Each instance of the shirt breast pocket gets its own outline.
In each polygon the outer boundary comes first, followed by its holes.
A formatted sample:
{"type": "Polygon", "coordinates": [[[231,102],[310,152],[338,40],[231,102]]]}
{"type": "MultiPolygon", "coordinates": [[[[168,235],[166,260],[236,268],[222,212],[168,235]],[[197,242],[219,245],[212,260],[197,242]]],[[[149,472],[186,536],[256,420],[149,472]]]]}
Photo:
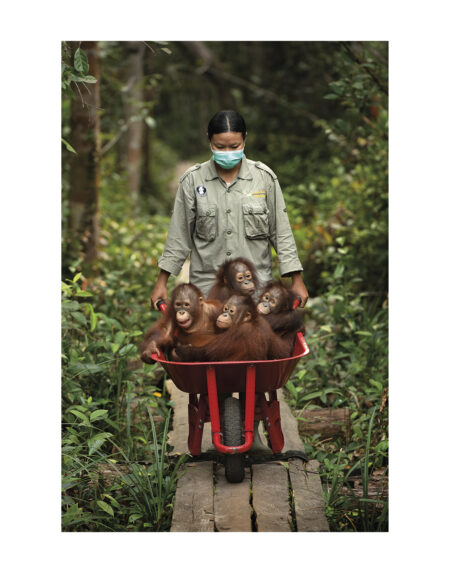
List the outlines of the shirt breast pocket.
{"type": "Polygon", "coordinates": [[[260,239],[267,238],[269,233],[268,210],[265,205],[257,204],[243,204],[243,212],[245,236],[249,239],[260,239]]]}
{"type": "Polygon", "coordinates": [[[201,239],[208,242],[212,242],[216,237],[217,232],[216,209],[216,205],[210,205],[206,206],[199,206],[198,208],[196,222],[196,236],[201,239]]]}

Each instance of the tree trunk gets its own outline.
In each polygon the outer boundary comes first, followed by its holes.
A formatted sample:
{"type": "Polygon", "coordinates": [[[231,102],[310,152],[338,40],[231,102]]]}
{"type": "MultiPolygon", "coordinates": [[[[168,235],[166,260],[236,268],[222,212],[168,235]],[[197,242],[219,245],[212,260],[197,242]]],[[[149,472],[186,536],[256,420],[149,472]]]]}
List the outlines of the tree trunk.
{"type": "MultiPolygon", "coordinates": [[[[148,125],[144,123],[143,128],[142,163],[142,174],[140,190],[142,196],[150,197],[152,193],[151,166],[152,158],[152,128],[148,125]]],[[[154,97],[154,91],[153,87],[148,80],[147,80],[143,89],[144,98],[147,110],[152,111],[153,107],[151,104],[154,97]]],[[[144,67],[145,77],[148,78],[151,73],[152,53],[150,49],[146,49],[144,59],[144,67]]]]}
{"type": "MultiPolygon", "coordinates": [[[[97,110],[100,105],[98,50],[97,42],[82,42],[80,47],[86,53],[89,63],[89,74],[96,78],[98,82],[86,86],[77,84],[74,89],[77,97],[71,101],[71,143],[77,153],[71,158],[69,204],[69,225],[72,238],[81,240],[86,262],[91,263],[96,259],[98,250],[98,207],[100,176],[99,156],[100,152],[100,124],[97,110]]],[[[73,54],[79,46],[79,42],[71,42],[73,54]]]]}
{"type": "Polygon", "coordinates": [[[127,70],[128,74],[126,88],[126,101],[125,105],[126,115],[126,119],[129,124],[127,136],[127,153],[128,187],[133,201],[136,205],[140,191],[141,171],[142,144],[143,124],[142,120],[139,116],[142,108],[143,94],[143,57],[145,45],[141,42],[127,42],[127,50],[128,54],[127,63],[127,70]]]}

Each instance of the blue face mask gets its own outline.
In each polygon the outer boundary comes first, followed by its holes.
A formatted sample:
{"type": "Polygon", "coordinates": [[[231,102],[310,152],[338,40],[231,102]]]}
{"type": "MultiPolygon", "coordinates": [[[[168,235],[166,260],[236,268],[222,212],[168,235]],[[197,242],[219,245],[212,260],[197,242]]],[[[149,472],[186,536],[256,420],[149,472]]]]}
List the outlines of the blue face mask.
{"type": "Polygon", "coordinates": [[[216,163],[224,169],[231,169],[237,165],[243,158],[244,148],[239,150],[227,151],[216,151],[211,148],[214,162],[216,163]]]}

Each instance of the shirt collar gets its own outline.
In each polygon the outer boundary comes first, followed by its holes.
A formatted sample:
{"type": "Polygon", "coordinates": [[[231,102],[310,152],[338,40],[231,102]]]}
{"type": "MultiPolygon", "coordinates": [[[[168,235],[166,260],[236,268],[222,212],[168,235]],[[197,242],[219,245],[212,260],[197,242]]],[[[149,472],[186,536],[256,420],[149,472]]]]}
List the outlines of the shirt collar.
{"type": "MultiPolygon", "coordinates": [[[[237,175],[238,179],[243,179],[252,180],[253,178],[249,168],[247,159],[244,154],[243,156],[240,169],[237,175]]],[[[211,156],[209,161],[206,165],[206,173],[205,180],[209,181],[219,177],[214,161],[211,156]]]]}

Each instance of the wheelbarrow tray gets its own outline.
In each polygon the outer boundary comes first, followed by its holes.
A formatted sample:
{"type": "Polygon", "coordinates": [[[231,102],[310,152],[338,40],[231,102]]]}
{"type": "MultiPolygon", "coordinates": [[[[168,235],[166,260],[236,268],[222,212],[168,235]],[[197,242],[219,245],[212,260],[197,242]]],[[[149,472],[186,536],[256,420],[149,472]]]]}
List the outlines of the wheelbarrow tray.
{"type": "Polygon", "coordinates": [[[255,361],[219,362],[200,362],[190,363],[169,361],[152,353],[152,358],[161,364],[174,382],[178,389],[189,394],[206,394],[208,390],[207,383],[207,369],[214,367],[216,377],[217,391],[220,394],[246,391],[246,375],[248,366],[254,365],[256,374],[255,391],[259,393],[274,391],[285,385],[299,359],[309,353],[309,349],[305,341],[303,334],[299,332],[296,337],[292,356],[283,359],[255,361]]]}

